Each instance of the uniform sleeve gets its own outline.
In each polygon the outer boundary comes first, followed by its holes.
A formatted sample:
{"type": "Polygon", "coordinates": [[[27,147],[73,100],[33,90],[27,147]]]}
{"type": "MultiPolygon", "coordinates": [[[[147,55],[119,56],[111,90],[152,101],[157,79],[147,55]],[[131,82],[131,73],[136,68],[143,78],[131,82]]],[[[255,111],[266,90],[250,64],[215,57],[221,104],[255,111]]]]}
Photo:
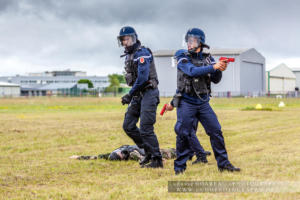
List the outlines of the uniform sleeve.
{"type": "Polygon", "coordinates": [[[133,86],[129,92],[129,93],[131,96],[137,91],[141,89],[141,88],[148,80],[150,68],[150,66],[152,59],[153,59],[151,54],[148,50],[144,49],[138,51],[135,56],[134,62],[138,62],[138,73],[137,78],[133,86]]]}
{"type": "MultiPolygon", "coordinates": [[[[211,77],[210,77],[212,82],[216,84],[220,82],[222,78],[222,71],[218,70],[214,70],[216,71],[213,73],[211,73],[211,77]]],[[[209,58],[211,62],[212,66],[213,65],[216,63],[213,57],[211,55],[209,58]]]]}
{"type": "Polygon", "coordinates": [[[175,53],[175,57],[177,60],[177,68],[183,72],[184,73],[191,77],[194,77],[208,74],[209,73],[214,73],[215,71],[213,67],[213,65],[210,65],[202,67],[198,67],[192,64],[188,56],[181,50],[180,50],[175,53]]]}

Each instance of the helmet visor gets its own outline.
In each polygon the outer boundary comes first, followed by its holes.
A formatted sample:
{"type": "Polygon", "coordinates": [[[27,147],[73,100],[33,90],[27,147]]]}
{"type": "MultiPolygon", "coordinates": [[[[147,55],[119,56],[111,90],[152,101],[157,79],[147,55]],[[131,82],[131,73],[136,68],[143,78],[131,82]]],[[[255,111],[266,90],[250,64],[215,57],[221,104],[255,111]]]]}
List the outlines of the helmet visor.
{"type": "Polygon", "coordinates": [[[130,34],[132,35],[118,36],[117,40],[118,38],[118,43],[119,47],[124,46],[122,47],[127,47],[131,46],[136,43],[137,39],[135,34],[130,34]]]}
{"type": "Polygon", "coordinates": [[[185,39],[186,42],[188,46],[199,47],[201,43],[200,39],[201,38],[197,35],[188,34],[186,38],[185,39]]]}

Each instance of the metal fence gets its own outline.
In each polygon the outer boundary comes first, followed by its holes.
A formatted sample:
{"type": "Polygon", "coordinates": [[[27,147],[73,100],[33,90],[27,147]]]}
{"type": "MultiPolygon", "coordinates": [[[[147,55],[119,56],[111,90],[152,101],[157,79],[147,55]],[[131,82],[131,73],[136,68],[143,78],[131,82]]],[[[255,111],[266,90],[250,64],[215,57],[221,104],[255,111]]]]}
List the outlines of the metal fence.
{"type": "Polygon", "coordinates": [[[68,96],[73,97],[90,96],[99,96],[99,90],[95,89],[85,89],[73,88],[71,89],[58,89],[56,94],[54,93],[47,95],[48,96],[64,96],[64,97],[68,96]]]}
{"type": "MultiPolygon", "coordinates": [[[[116,89],[112,92],[108,92],[104,90],[94,89],[88,89],[72,88],[70,89],[60,89],[53,91],[34,91],[36,92],[28,91],[30,92],[26,91],[28,93],[25,93],[21,91],[21,96],[33,97],[38,96],[48,96],[71,97],[119,97],[129,92],[130,88],[118,88],[116,89]]],[[[298,91],[294,91],[275,93],[253,92],[243,93],[243,94],[235,92],[228,91],[226,92],[212,92],[211,96],[217,98],[231,98],[236,97],[255,98],[259,97],[282,98],[299,98],[300,96],[300,92],[298,91]]],[[[175,90],[173,94],[171,93],[167,95],[160,93],[161,97],[170,97],[174,96],[175,92],[175,90]]],[[[10,97],[5,97],[8,98],[10,97]]]]}

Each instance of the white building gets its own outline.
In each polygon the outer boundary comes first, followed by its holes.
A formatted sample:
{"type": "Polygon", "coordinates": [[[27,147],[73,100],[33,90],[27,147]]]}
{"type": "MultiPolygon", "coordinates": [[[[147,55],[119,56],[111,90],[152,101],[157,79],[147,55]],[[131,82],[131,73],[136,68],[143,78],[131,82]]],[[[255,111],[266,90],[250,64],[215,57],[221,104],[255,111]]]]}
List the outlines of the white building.
{"type": "Polygon", "coordinates": [[[0,82],[0,97],[16,97],[20,96],[20,85],[16,84],[9,83],[5,82],[0,82]]]}
{"type": "Polygon", "coordinates": [[[292,70],[286,65],[283,63],[272,69],[267,72],[267,80],[266,78],[267,84],[267,91],[271,93],[272,94],[284,94],[288,92],[295,91],[296,81],[296,77],[292,70]]]}
{"type": "Polygon", "coordinates": [[[300,68],[293,68],[292,70],[296,77],[296,88],[297,86],[300,90],[300,68]]]}
{"type": "MultiPolygon", "coordinates": [[[[211,49],[207,51],[214,57],[217,62],[220,57],[231,57],[235,58],[235,62],[229,64],[227,70],[223,72],[223,76],[221,82],[217,84],[212,84],[212,92],[214,96],[224,96],[229,93],[234,96],[245,95],[261,95],[265,93],[265,59],[258,51],[253,48],[248,49],[211,49]]],[[[176,64],[174,57],[176,50],[160,50],[154,52],[156,67],[158,75],[159,81],[159,88],[161,96],[173,96],[176,90],[177,71],[176,64]]]]}
{"type": "Polygon", "coordinates": [[[90,80],[93,84],[94,88],[98,90],[98,91],[102,91],[110,84],[108,76],[78,76],[73,73],[75,71],[58,71],[53,75],[46,74],[42,76],[37,76],[37,74],[33,76],[0,76],[0,82],[5,82],[17,84],[21,86],[21,94],[26,95],[32,93],[32,95],[46,95],[45,90],[40,89],[56,88],[59,84],[59,87],[68,88],[72,85],[76,85],[80,79],[86,79],[90,80]]]}

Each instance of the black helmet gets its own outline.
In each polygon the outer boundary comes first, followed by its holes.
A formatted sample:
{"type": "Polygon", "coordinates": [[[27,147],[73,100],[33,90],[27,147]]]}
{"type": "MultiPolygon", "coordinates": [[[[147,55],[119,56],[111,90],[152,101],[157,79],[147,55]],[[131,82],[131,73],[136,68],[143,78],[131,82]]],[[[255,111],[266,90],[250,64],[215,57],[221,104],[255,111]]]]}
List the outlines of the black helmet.
{"type": "Polygon", "coordinates": [[[109,156],[108,159],[111,160],[121,160],[121,158],[116,152],[112,152],[109,156]]]}

